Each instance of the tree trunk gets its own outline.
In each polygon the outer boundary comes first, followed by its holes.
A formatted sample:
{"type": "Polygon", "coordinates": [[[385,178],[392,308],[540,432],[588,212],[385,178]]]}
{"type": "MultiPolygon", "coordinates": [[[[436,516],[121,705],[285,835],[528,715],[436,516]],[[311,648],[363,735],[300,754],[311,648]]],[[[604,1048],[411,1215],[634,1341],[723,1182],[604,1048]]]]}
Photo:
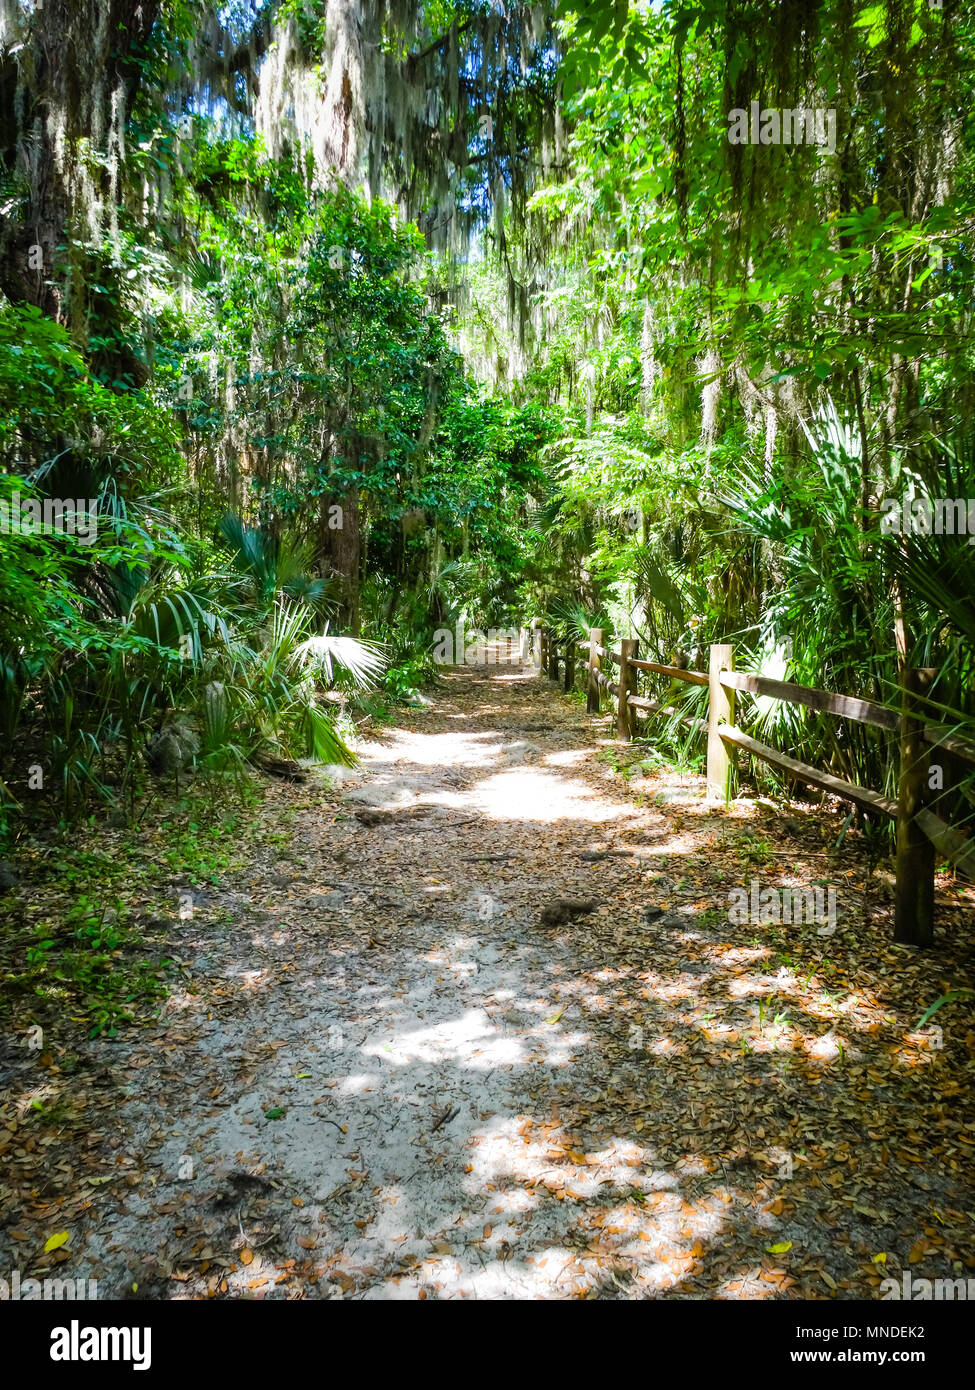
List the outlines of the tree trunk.
{"type": "Polygon", "coordinates": [[[319,528],[321,556],[342,581],[342,611],[340,615],[340,624],[353,634],[358,634],[360,627],[361,504],[357,487],[350,487],[346,493],[322,497],[319,528]],[[340,517],[335,511],[340,508],[340,517]]]}
{"type": "Polygon", "coordinates": [[[80,306],[83,286],[69,281],[71,235],[90,240],[93,232],[87,216],[96,196],[110,207],[119,197],[120,177],[103,170],[96,186],[80,177],[88,163],[78,158],[78,142],[84,140],[110,165],[120,160],[119,140],[140,76],[139,58],[159,12],[160,0],[49,0],[35,7],[22,32],[10,36],[24,44],[19,53],[0,51],[0,175],[21,180],[26,193],[18,213],[0,223],[0,289],[13,301],[34,304],[49,316],[64,321],[69,315],[69,297],[80,306]]]}

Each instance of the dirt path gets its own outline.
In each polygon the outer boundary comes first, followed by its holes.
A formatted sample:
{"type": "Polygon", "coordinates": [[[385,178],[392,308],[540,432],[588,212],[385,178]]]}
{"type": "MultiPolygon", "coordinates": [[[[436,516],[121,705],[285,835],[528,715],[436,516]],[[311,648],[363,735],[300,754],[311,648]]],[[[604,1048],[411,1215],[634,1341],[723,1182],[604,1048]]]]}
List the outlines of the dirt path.
{"type": "MultiPolygon", "coordinates": [[[[432,707],[366,745],[361,772],[329,790],[275,786],[266,811],[280,822],[278,853],[257,852],[249,872],[195,900],[193,918],[180,926],[186,986],[170,995],[158,1028],[88,1045],[80,1086],[92,1102],[84,1135],[50,1137],[38,1181],[22,1183],[6,1206],[0,1248],[8,1266],[44,1272],[37,1232],[71,1229],[59,1275],[97,1278],[100,1296],[233,1296],[399,1298],[879,1297],[881,1277],[975,1275],[975,1200],[964,1184],[975,1134],[967,1092],[973,1047],[968,1014],[942,1011],[943,1048],[913,1031],[921,1012],[958,973],[963,933],[928,958],[891,947],[886,884],[873,879],[869,913],[863,903],[864,868],[850,842],[827,862],[839,818],[793,807],[787,819],[744,799],[728,811],[704,806],[699,778],[645,778],[637,795],[597,752],[614,748],[608,719],[594,720],[527,670],[453,670],[432,707]],[[727,890],[737,884],[801,885],[826,877],[839,886],[839,930],[729,923],[727,890]],[[553,924],[542,913],[561,899],[597,901],[593,912],[553,924]]],[[[6,1095],[30,1094],[15,1075],[6,1095]]]]}

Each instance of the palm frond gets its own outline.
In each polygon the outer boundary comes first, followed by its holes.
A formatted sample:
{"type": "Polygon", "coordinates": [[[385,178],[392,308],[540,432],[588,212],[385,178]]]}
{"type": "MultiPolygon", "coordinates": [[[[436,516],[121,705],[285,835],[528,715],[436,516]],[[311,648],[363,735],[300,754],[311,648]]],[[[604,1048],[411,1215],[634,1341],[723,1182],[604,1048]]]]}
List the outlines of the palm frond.
{"type": "Polygon", "coordinates": [[[339,636],[326,633],[307,638],[298,647],[296,653],[303,662],[310,666],[323,668],[330,682],[333,678],[334,664],[348,671],[357,686],[364,689],[373,688],[386,667],[387,662],[382,644],[348,636],[339,636]]]}

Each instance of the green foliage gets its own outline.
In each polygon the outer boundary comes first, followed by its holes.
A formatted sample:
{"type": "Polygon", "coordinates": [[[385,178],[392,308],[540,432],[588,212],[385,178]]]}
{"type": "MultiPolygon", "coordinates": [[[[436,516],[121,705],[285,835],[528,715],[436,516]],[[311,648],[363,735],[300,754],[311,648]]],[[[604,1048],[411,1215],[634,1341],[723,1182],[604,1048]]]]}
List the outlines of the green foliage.
{"type": "MultiPolygon", "coordinates": [[[[895,699],[898,620],[913,664],[939,667],[931,713],[970,739],[975,638],[973,551],[965,538],[883,536],[877,512],[884,498],[909,492],[963,498],[975,492],[971,443],[957,436],[973,405],[971,220],[975,197],[975,129],[967,115],[975,36],[971,15],[913,4],[616,3],[504,8],[465,0],[360,17],[364,48],[379,42],[404,129],[366,91],[344,134],[368,139],[342,169],[315,168],[315,133],[256,112],[256,74],[211,53],[193,0],[165,0],[149,33],[116,36],[133,96],[111,150],[92,137],[67,142],[62,224],[44,229],[57,261],[29,284],[10,228],[0,236],[0,327],[0,504],[90,498],[98,535],[0,532],[0,836],[28,810],[26,768],[41,765],[55,812],[71,822],[100,801],[131,817],[151,771],[241,787],[266,753],[352,762],[342,701],[412,700],[432,674],[432,633],[459,621],[482,628],[542,617],[562,637],[636,635],[644,658],[704,667],[709,642],[734,640],[740,666],[881,700],[895,699]],[[836,148],[729,143],[729,111],[751,103],[835,110],[836,148]],[[368,157],[371,196],[349,186],[368,157]],[[158,764],[167,738],[180,757],[168,770],[158,764]]],[[[742,695],[738,722],[870,786],[889,785],[894,761],[877,731],[742,695]]],[[[293,33],[309,82],[327,82],[328,6],[230,6],[220,20],[239,55],[293,33]]],[[[654,725],[657,743],[680,761],[697,755],[681,716],[698,714],[702,691],[651,677],[649,690],[675,711],[654,725]]],[[[31,178],[12,168],[0,176],[11,229],[48,208],[31,178]]],[[[24,29],[23,77],[46,32],[41,10],[24,29]]],[[[71,90],[73,131],[87,94],[71,90]]],[[[948,796],[973,801],[962,773],[948,796]]]]}
{"type": "Polygon", "coordinates": [[[219,131],[213,118],[199,113],[175,130],[170,118],[143,102],[133,112],[126,177],[171,180],[166,216],[142,228],[121,208],[118,235],[74,246],[88,311],[83,333],[72,336],[33,307],[0,303],[0,496],[92,498],[99,525],[91,544],[59,535],[0,536],[0,668],[6,759],[0,771],[5,816],[25,806],[27,768],[38,764],[69,820],[99,799],[132,816],[149,767],[162,772],[162,750],[179,745],[174,778],[200,771],[237,780],[266,752],[351,762],[323,686],[354,694],[376,683],[388,654],[398,665],[387,688],[408,700],[433,672],[428,652],[433,629],[448,616],[495,622],[515,614],[534,539],[520,520],[541,477],[538,455],[552,428],[544,410],[481,396],[468,381],[429,295],[430,262],[417,231],[385,204],[347,191],[314,192],[297,159],[270,160],[257,139],[219,131]],[[342,636],[335,623],[366,630],[367,637],[342,636]],[[137,388],[122,359],[141,362],[137,388]]]}
{"type": "MultiPolygon", "coordinates": [[[[533,316],[524,326],[526,367],[518,390],[558,412],[559,426],[545,449],[547,480],[525,604],[555,618],[577,607],[606,615],[599,625],[641,638],[641,656],[702,667],[711,641],[734,641],[739,667],[896,704],[895,617],[900,609],[912,663],[941,669],[931,712],[970,738],[973,652],[971,547],[933,534],[897,542],[880,534],[880,501],[898,495],[971,496],[970,447],[942,444],[972,412],[971,294],[975,275],[966,233],[975,199],[973,125],[962,116],[952,148],[932,137],[964,110],[975,48],[971,16],[887,3],[862,12],[827,1],[811,7],[671,3],[638,8],[604,1],[558,7],[569,159],[535,186],[524,222],[509,219],[504,254],[529,280],[544,263],[533,316]],[[729,112],[805,106],[835,112],[835,145],[729,142],[729,112]],[[938,191],[919,201],[919,184],[938,191]]],[[[759,736],[854,781],[891,790],[896,762],[882,733],[777,702],[741,696],[737,720],[759,736]]],[[[498,286],[480,267],[473,277],[468,333],[486,332],[498,286]]],[[[649,678],[650,694],[689,715],[701,694],[649,678]]],[[[960,768],[945,803],[968,818],[971,783],[960,768]]],[[[654,735],[673,753],[681,726],[657,716],[654,735]]]]}
{"type": "Polygon", "coordinates": [[[414,702],[421,686],[429,679],[433,672],[433,663],[428,653],[408,659],[390,667],[386,672],[383,682],[384,689],[397,701],[407,704],[414,702]]]}

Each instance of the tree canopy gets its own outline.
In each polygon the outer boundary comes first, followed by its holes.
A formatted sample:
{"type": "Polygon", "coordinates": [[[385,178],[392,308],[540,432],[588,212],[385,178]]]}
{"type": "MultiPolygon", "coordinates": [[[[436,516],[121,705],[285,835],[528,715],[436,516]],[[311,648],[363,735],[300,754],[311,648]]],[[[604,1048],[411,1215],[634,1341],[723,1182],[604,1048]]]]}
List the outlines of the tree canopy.
{"type": "MultiPolygon", "coordinates": [[[[938,665],[942,705],[960,722],[970,719],[972,551],[965,536],[891,535],[880,526],[884,502],[895,496],[967,497],[971,487],[973,125],[969,101],[975,39],[971,14],[952,2],[796,0],[501,5],[489,0],[240,0],[221,7],[194,0],[5,0],[0,31],[0,362],[3,489],[20,497],[89,499],[102,521],[95,545],[53,535],[4,537],[4,703],[8,728],[68,722],[56,764],[84,806],[122,742],[202,703],[233,635],[257,658],[270,613],[297,603],[303,634],[328,622],[385,647],[393,688],[413,691],[429,671],[432,632],[443,622],[549,618],[580,634],[594,622],[639,633],[659,657],[702,654],[708,642],[734,633],[760,664],[778,660],[798,678],[889,700],[903,663],[938,665]],[[265,575],[244,604],[238,567],[258,555],[265,575]],[[111,669],[119,683],[107,701],[93,694],[111,669]]],[[[833,760],[873,781],[891,776],[881,742],[836,743],[811,715],[808,736],[833,760]]],[[[22,773],[4,771],[11,806],[22,773]]]]}

